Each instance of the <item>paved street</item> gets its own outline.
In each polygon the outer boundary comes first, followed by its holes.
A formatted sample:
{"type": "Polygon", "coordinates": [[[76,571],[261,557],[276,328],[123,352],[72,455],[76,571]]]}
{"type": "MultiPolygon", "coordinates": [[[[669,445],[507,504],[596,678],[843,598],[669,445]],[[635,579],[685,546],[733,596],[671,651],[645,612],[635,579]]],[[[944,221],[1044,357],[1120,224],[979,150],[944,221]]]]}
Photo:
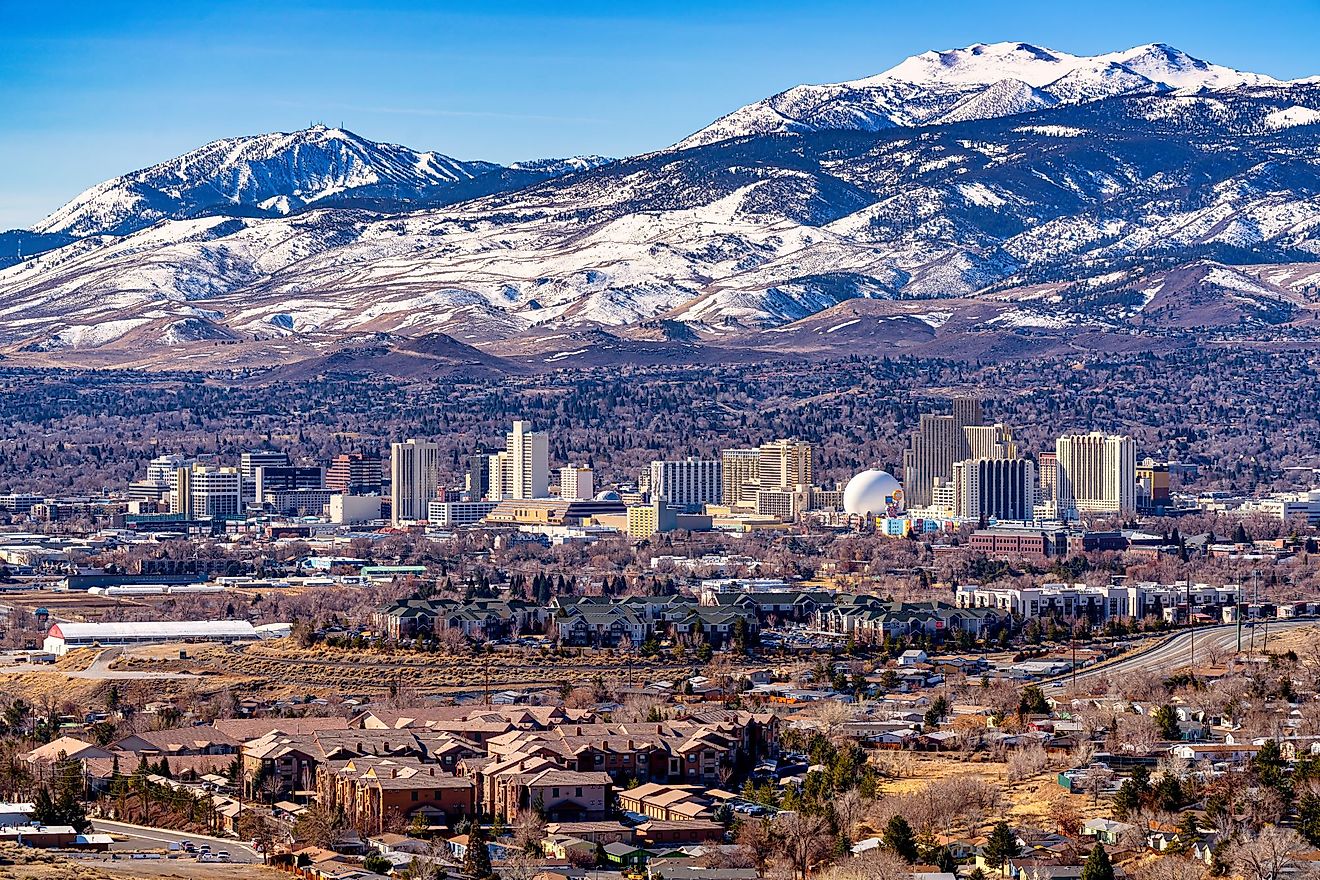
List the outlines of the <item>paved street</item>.
{"type": "Polygon", "coordinates": [[[233,863],[262,863],[262,856],[248,846],[235,840],[220,839],[164,829],[145,829],[135,826],[97,818],[93,822],[93,831],[129,837],[128,841],[118,842],[112,846],[112,851],[123,852],[142,850],[167,849],[170,843],[179,843],[185,840],[190,840],[197,844],[209,843],[213,852],[224,850],[230,853],[233,863]]]}
{"type": "MultiPolygon", "coordinates": [[[[1201,665],[1208,662],[1208,651],[1215,649],[1223,653],[1234,653],[1237,647],[1238,629],[1236,624],[1201,627],[1180,633],[1150,647],[1130,653],[1117,660],[1101,666],[1079,670],[1075,678],[1078,686],[1092,679],[1143,670],[1170,673],[1192,664],[1194,649],[1196,662],[1201,665]]],[[[1315,620],[1271,620],[1268,626],[1270,636],[1301,626],[1316,626],[1315,620]]],[[[1063,691],[1071,687],[1074,679],[1070,673],[1043,687],[1051,691],[1063,691]]],[[[1266,625],[1258,621],[1255,625],[1255,650],[1260,651],[1264,644],[1266,625]]],[[[1242,631],[1242,643],[1244,652],[1250,647],[1252,627],[1244,624],[1242,631]]]]}

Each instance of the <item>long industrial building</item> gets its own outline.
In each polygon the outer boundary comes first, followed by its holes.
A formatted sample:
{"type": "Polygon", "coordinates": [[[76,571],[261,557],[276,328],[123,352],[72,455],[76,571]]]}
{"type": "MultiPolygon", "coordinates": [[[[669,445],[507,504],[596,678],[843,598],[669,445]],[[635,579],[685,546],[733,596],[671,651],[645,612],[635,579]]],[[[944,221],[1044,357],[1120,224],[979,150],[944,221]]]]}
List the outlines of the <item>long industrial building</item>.
{"type": "Polygon", "coordinates": [[[59,622],[51,627],[44,642],[44,650],[58,656],[79,648],[98,646],[104,647],[149,644],[182,641],[228,642],[258,639],[258,633],[249,621],[150,621],[146,622],[95,622],[91,623],[59,622]]]}

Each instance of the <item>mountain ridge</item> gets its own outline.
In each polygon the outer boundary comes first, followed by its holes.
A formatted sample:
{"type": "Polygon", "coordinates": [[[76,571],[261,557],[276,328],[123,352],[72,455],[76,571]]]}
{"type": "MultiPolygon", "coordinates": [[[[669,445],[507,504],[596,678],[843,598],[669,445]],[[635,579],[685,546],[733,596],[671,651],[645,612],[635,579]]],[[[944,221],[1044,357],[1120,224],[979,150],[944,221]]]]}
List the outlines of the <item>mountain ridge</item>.
{"type": "MultiPolygon", "coordinates": [[[[745,134],[616,160],[587,157],[458,169],[413,151],[383,153],[390,186],[430,190],[400,197],[373,191],[381,179],[341,165],[293,203],[262,207],[269,181],[219,174],[243,210],[197,211],[120,234],[102,232],[65,242],[66,232],[28,233],[14,240],[53,247],[0,270],[0,349],[13,357],[75,356],[251,344],[263,353],[299,351],[324,359],[324,349],[362,338],[444,337],[503,357],[506,350],[542,364],[720,351],[812,347],[870,336],[877,344],[945,345],[951,337],[1092,334],[1111,343],[1200,333],[1307,334],[1320,293],[1320,82],[1283,82],[1207,64],[1159,44],[1087,59],[1020,44],[982,44],[984,52],[919,62],[941,86],[937,102],[896,79],[866,86],[897,98],[916,94],[911,114],[938,113],[944,122],[908,126],[854,112],[844,92],[813,96],[818,130],[745,134]],[[848,303],[875,303],[857,324],[799,327],[848,303]],[[1235,266],[1289,266],[1265,279],[1235,266]],[[1180,83],[1153,81],[1135,67],[1180,83]]],[[[384,342],[326,362],[373,364],[384,342]]],[[[1019,350],[978,341],[967,351],[1019,350]]]]}
{"type": "Polygon", "coordinates": [[[738,136],[845,128],[872,131],[887,127],[935,124],[1023,112],[1056,103],[1075,103],[1149,91],[1279,85],[1283,83],[1267,75],[1244,72],[1202,61],[1163,43],[1148,44],[1121,51],[1089,56],[1072,55],[1022,42],[1006,42],[916,54],[879,74],[839,83],[797,86],[738,109],[678,142],[677,147],[686,148],[738,136]],[[965,111],[949,118],[950,111],[992,88],[1004,89],[1009,82],[1019,84],[1035,96],[1035,106],[986,100],[983,115],[971,116],[965,111]]]}

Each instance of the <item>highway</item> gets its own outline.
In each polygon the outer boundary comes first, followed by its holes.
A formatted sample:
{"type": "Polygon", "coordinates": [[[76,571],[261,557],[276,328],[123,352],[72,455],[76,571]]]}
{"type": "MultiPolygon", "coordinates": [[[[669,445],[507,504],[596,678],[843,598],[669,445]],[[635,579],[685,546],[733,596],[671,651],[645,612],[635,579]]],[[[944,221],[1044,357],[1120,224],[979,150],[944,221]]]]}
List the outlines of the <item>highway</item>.
{"type": "Polygon", "coordinates": [[[196,844],[209,843],[213,853],[222,850],[229,852],[233,862],[247,864],[263,862],[261,855],[247,845],[236,840],[218,838],[157,828],[148,828],[101,819],[94,819],[92,823],[93,831],[127,837],[126,842],[117,842],[112,848],[112,852],[168,849],[170,843],[178,843],[189,839],[196,844]]]}
{"type": "MultiPolygon", "coordinates": [[[[1114,660],[1077,671],[1075,680],[1079,686],[1094,679],[1138,671],[1152,671],[1168,675],[1192,664],[1194,647],[1197,665],[1209,664],[1209,651],[1213,649],[1224,655],[1236,654],[1238,631],[1236,624],[1199,627],[1154,641],[1147,647],[1131,651],[1114,660]]],[[[1320,625],[1316,620],[1269,620],[1268,630],[1270,636],[1298,627],[1320,625]]],[[[1042,686],[1046,690],[1054,692],[1065,691],[1072,686],[1074,676],[1070,672],[1042,686]]],[[[1261,651],[1264,644],[1265,622],[1255,622],[1255,650],[1261,651]]],[[[1242,643],[1244,652],[1250,648],[1253,626],[1244,624],[1242,630],[1242,643]]]]}

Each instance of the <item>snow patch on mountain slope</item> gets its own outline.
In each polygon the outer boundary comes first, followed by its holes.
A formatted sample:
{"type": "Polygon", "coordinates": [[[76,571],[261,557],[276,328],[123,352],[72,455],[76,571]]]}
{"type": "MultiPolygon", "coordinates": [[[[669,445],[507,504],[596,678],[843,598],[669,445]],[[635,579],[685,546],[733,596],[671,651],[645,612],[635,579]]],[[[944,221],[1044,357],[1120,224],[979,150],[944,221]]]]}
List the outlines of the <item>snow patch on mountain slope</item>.
{"type": "Polygon", "coordinates": [[[1294,105],[1290,107],[1276,110],[1264,116],[1263,122],[1266,127],[1275,130],[1293,127],[1320,123],[1320,111],[1311,108],[1294,105]]]}

